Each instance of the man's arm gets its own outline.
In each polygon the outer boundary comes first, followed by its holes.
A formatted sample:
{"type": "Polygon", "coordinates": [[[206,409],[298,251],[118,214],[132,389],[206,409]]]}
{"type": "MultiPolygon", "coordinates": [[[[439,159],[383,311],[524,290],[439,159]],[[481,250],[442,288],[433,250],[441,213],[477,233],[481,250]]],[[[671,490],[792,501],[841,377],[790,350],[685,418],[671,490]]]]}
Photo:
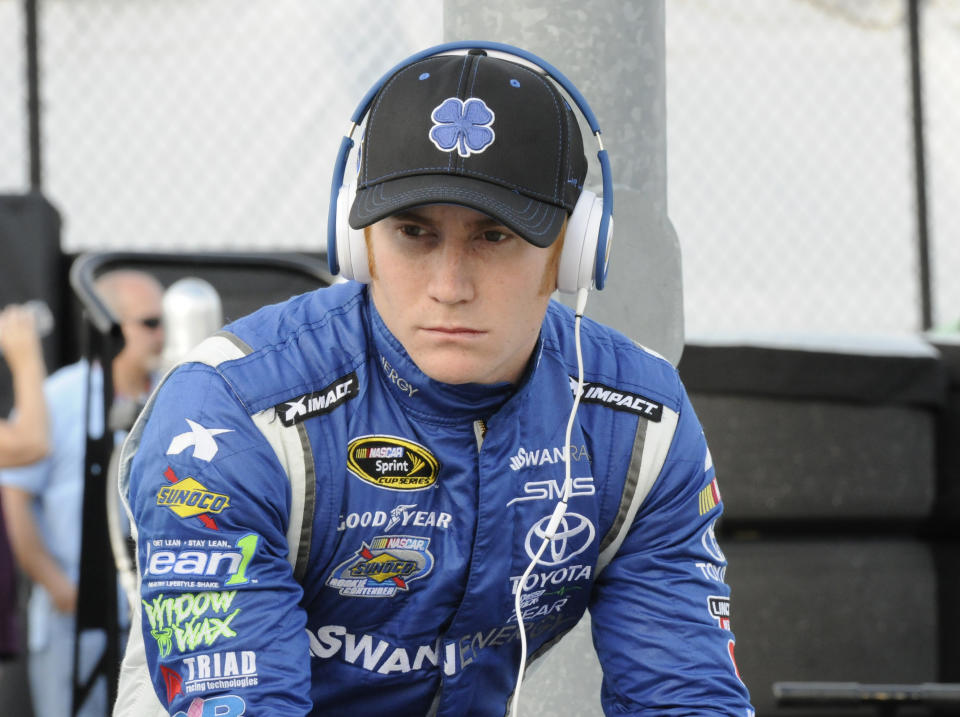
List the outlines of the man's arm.
{"type": "Polygon", "coordinates": [[[48,425],[46,405],[43,393],[45,370],[40,342],[30,313],[18,306],[9,306],[0,313],[0,350],[10,369],[13,379],[14,401],[14,417],[9,421],[0,421],[0,466],[17,466],[31,463],[43,457],[48,449],[48,425]]]}
{"type": "Polygon", "coordinates": [[[77,587],[49,552],[41,537],[34,515],[32,504],[33,498],[32,494],[20,487],[5,485],[2,488],[4,517],[13,553],[19,565],[32,581],[43,586],[50,595],[54,605],[60,612],[71,614],[76,611],[77,587]]]}
{"type": "Polygon", "coordinates": [[[133,628],[142,630],[147,676],[161,705],[172,714],[193,712],[197,699],[225,709],[243,706],[247,714],[305,715],[310,709],[310,668],[305,611],[298,605],[303,593],[289,566],[286,530],[291,508],[289,482],[275,452],[229,386],[214,369],[197,363],[180,367],[159,390],[140,437],[136,425],[123,451],[126,455],[132,440],[139,440],[131,467],[127,500],[136,525],[141,607],[133,628]]]}
{"type": "Polygon", "coordinates": [[[714,538],[714,526],[723,509],[705,437],[688,400],[684,394],[673,435],[660,438],[670,442],[665,461],[614,558],[599,575],[591,602],[593,638],[604,672],[602,698],[605,713],[621,715],[752,715],[748,692],[738,674],[733,657],[735,641],[730,619],[730,591],[724,580],[727,562],[714,538]]]}

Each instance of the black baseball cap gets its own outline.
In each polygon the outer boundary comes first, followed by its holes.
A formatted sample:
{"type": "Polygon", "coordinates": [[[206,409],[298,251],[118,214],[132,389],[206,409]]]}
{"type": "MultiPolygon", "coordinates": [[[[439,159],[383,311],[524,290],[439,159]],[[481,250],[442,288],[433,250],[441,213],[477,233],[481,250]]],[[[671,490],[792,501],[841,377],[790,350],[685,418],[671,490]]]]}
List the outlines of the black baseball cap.
{"type": "Polygon", "coordinates": [[[467,55],[436,55],[403,67],[385,82],[370,105],[360,152],[356,196],[349,214],[349,225],[357,230],[404,210],[430,204],[458,204],[489,215],[536,246],[547,247],[558,237],[564,218],[572,212],[583,187],[587,166],[576,116],[553,83],[538,70],[472,49],[467,55]]]}

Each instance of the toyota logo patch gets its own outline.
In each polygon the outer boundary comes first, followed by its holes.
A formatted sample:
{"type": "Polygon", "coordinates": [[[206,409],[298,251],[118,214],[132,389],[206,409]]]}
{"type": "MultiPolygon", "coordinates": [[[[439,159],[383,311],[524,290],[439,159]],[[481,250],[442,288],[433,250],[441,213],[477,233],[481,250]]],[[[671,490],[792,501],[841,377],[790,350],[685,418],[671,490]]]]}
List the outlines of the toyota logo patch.
{"type": "MultiPolygon", "coordinates": [[[[556,533],[537,563],[546,566],[556,566],[585,551],[593,542],[595,535],[595,528],[587,518],[579,514],[567,512],[562,518],[556,533]]],[[[531,527],[526,536],[525,547],[529,558],[534,559],[542,541],[546,538],[545,532],[551,518],[548,514],[531,527]]]]}

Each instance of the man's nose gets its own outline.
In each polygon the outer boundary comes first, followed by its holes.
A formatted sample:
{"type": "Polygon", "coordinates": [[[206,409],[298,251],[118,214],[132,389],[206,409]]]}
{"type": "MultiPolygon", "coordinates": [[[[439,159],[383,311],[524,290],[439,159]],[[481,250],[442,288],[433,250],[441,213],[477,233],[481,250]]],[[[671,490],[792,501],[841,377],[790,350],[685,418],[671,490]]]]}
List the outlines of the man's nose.
{"type": "Polygon", "coordinates": [[[474,293],[474,261],[465,242],[449,240],[443,240],[428,265],[427,287],[429,295],[438,302],[452,304],[472,300],[474,293]]]}

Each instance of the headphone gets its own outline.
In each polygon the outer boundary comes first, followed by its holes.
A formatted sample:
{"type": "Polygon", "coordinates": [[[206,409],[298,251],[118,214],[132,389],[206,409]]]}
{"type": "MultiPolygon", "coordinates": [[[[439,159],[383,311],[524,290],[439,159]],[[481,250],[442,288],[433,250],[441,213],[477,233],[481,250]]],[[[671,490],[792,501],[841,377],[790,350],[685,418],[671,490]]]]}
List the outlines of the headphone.
{"type": "Polygon", "coordinates": [[[613,229],[613,183],[609,158],[600,138],[601,130],[594,114],[583,95],[560,71],[544,60],[520,48],[497,42],[458,41],[437,45],[412,55],[386,72],[362,99],[351,117],[351,127],[341,141],[333,172],[328,218],[327,257],[331,273],[363,283],[370,283],[366,245],[363,230],[350,227],[348,218],[356,190],[356,179],[344,184],[349,154],[354,145],[352,135],[367,113],[377,93],[398,71],[423,59],[451,51],[475,49],[496,51],[522,59],[536,66],[561,87],[574,102],[597,140],[599,148],[597,155],[602,175],[602,198],[587,189],[582,190],[575,207],[568,220],[558,272],[558,289],[568,294],[594,287],[599,290],[605,287],[613,229]]]}

